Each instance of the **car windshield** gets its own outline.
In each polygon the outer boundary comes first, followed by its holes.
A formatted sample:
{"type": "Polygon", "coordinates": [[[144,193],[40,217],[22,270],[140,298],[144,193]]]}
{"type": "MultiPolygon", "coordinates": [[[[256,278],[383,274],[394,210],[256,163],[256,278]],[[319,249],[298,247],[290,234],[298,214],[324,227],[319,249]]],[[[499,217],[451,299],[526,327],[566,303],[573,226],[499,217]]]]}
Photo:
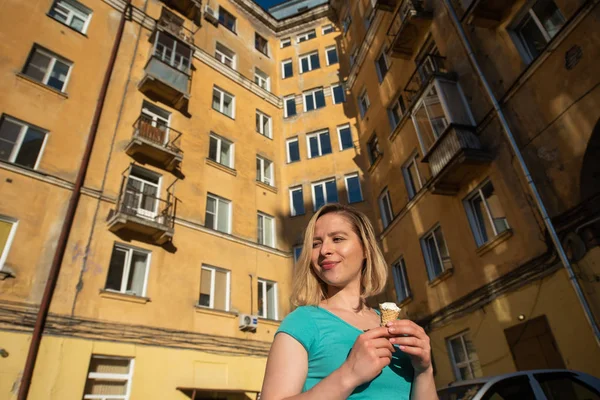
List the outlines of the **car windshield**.
{"type": "Polygon", "coordinates": [[[438,392],[439,400],[469,400],[473,399],[483,385],[484,384],[472,384],[468,385],[464,385],[453,387],[444,388],[438,392]]]}

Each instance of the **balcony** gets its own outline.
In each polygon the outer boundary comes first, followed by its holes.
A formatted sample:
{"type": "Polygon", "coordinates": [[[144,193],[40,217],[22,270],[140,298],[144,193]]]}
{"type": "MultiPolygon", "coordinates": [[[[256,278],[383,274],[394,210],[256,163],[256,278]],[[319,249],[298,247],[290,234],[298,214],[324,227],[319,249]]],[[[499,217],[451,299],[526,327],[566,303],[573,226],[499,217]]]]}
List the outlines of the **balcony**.
{"type": "Polygon", "coordinates": [[[473,178],[478,166],[489,163],[491,159],[491,154],[482,148],[479,138],[474,134],[474,127],[451,123],[440,136],[423,158],[423,162],[429,162],[433,179],[430,187],[431,193],[442,195],[455,195],[458,191],[462,184],[473,178]]]}
{"type": "Polygon", "coordinates": [[[387,32],[387,36],[391,38],[389,48],[392,56],[404,59],[411,59],[421,38],[431,23],[432,17],[432,11],[425,9],[424,0],[404,0],[396,12],[390,25],[387,32]]]}
{"type": "Polygon", "coordinates": [[[484,28],[494,28],[498,27],[508,14],[516,0],[475,0],[468,11],[467,23],[484,28]]]}
{"type": "Polygon", "coordinates": [[[414,103],[414,101],[421,97],[423,92],[435,77],[440,77],[452,80],[456,80],[456,74],[449,71],[446,67],[445,58],[437,54],[427,54],[419,63],[407,83],[403,90],[405,98],[409,107],[414,103]]]}
{"type": "Polygon", "coordinates": [[[123,176],[121,192],[117,200],[116,209],[111,211],[108,221],[108,227],[111,232],[122,234],[126,233],[138,235],[150,242],[159,245],[164,244],[172,239],[174,232],[174,223],[177,200],[171,192],[172,185],[167,190],[167,199],[160,199],[157,195],[158,190],[151,185],[142,186],[141,181],[133,177],[123,176]]]}
{"type": "Polygon", "coordinates": [[[201,12],[201,0],[162,0],[166,5],[178,11],[185,16],[199,25],[200,18],[201,12]]]}
{"type": "Polygon", "coordinates": [[[372,4],[375,9],[380,9],[380,10],[392,12],[400,1],[401,0],[372,0],[372,4]]]}
{"type": "MultiPolygon", "coordinates": [[[[185,27],[185,20],[174,13],[163,7],[161,13],[160,17],[156,24],[156,29],[159,31],[165,32],[182,41],[190,46],[194,46],[193,32],[185,27]]],[[[168,2],[179,3],[195,3],[192,1],[178,0],[172,0],[168,2]]]]}
{"type": "Polygon", "coordinates": [[[183,152],[180,147],[180,140],[182,133],[175,130],[147,116],[142,114],[134,124],[134,131],[132,139],[125,149],[126,153],[135,158],[140,156],[148,160],[153,161],[163,168],[169,171],[174,171],[179,168],[183,157],[183,152]]]}

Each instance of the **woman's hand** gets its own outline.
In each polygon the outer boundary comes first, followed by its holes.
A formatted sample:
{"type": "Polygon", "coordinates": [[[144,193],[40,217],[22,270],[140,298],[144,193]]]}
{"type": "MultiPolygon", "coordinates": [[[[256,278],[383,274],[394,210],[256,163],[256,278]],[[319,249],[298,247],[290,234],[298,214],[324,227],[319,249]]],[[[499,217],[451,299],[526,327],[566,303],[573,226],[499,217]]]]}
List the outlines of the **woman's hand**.
{"type": "Polygon", "coordinates": [[[386,326],[391,336],[390,342],[400,346],[400,350],[409,355],[411,359],[411,362],[416,374],[424,372],[431,368],[431,354],[430,339],[423,329],[415,323],[407,319],[403,319],[386,323],[386,326]]]}
{"type": "Polygon", "coordinates": [[[356,387],[375,378],[385,366],[390,365],[392,354],[395,350],[389,339],[390,335],[387,328],[383,327],[379,327],[370,330],[360,335],[355,342],[347,359],[340,369],[344,371],[350,385],[356,387]]]}

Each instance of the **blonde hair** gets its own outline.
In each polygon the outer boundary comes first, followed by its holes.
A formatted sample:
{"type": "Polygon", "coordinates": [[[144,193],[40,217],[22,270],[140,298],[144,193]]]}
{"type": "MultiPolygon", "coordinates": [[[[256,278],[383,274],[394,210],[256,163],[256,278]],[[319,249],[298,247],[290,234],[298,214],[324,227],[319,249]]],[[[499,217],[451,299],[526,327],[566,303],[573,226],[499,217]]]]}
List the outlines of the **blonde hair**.
{"type": "Polygon", "coordinates": [[[308,305],[317,305],[327,297],[327,285],[316,274],[312,266],[311,256],[314,232],[317,220],[326,214],[335,213],[343,216],[352,224],[353,229],[360,239],[366,258],[362,272],[359,310],[365,303],[366,299],[382,292],[386,284],[388,272],[388,268],[377,242],[373,226],[365,214],[351,207],[336,203],[324,205],[309,221],[305,232],[302,252],[294,269],[291,302],[293,307],[308,305]]]}

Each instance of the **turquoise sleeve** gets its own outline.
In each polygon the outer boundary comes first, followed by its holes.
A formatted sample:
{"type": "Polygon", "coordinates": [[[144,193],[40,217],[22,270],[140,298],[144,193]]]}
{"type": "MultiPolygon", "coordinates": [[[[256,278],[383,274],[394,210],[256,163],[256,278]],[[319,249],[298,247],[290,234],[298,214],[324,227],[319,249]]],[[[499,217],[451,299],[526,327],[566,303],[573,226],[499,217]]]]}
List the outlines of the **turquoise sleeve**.
{"type": "Polygon", "coordinates": [[[311,350],[312,346],[317,342],[318,336],[318,331],[316,325],[310,312],[303,307],[300,307],[288,315],[282,322],[275,335],[283,332],[294,338],[297,341],[306,349],[307,353],[311,350]]]}

